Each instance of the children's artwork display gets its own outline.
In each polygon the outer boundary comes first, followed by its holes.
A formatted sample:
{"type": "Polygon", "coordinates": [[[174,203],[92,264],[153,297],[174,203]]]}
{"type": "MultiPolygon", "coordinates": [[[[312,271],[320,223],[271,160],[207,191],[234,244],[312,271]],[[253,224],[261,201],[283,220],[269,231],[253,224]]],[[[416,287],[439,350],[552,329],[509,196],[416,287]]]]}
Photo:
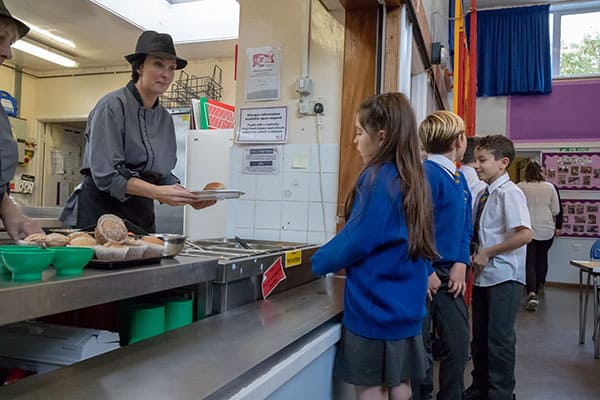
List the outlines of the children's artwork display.
{"type": "Polygon", "coordinates": [[[600,190],[600,153],[588,152],[590,153],[542,153],[542,166],[544,170],[547,181],[555,184],[559,189],[570,190],[600,190]]]}
{"type": "Polygon", "coordinates": [[[593,238],[600,237],[598,223],[600,220],[600,200],[582,200],[562,199],[562,203],[564,212],[563,217],[563,224],[561,236],[588,238],[593,238]]]}

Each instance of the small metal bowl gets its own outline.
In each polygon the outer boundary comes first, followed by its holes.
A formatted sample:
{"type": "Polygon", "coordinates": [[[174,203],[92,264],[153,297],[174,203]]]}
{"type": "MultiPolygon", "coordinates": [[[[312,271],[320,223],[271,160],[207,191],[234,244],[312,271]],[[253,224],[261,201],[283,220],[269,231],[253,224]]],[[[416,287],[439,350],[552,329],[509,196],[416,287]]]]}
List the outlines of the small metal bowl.
{"type": "Polygon", "coordinates": [[[167,257],[172,257],[177,255],[183,250],[186,240],[187,236],[180,234],[173,234],[167,233],[163,234],[158,233],[150,235],[159,238],[164,241],[162,256],[167,257]]]}

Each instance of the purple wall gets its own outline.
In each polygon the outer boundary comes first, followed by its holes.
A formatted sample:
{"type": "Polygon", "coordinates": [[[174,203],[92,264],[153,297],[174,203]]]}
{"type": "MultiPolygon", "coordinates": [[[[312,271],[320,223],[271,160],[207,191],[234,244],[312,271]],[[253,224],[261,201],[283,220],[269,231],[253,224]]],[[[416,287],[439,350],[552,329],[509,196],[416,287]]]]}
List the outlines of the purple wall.
{"type": "Polygon", "coordinates": [[[559,141],[563,142],[600,141],[600,79],[586,79],[581,80],[557,81],[553,82],[553,91],[550,95],[530,96],[508,96],[506,136],[517,142],[548,142],[559,141]]]}

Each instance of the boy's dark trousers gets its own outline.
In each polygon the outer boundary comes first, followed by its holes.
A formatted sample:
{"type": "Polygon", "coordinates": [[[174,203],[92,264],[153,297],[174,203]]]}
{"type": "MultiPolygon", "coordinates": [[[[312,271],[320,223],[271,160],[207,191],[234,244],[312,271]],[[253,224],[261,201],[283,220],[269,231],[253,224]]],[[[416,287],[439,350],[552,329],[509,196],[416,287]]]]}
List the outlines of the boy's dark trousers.
{"type": "Polygon", "coordinates": [[[413,394],[413,399],[418,400],[430,399],[433,388],[433,361],[431,343],[431,329],[432,321],[435,321],[435,333],[439,338],[440,352],[439,392],[437,396],[437,400],[461,400],[464,392],[464,372],[469,350],[469,337],[468,312],[464,299],[461,295],[456,298],[448,292],[448,271],[434,268],[442,282],[442,285],[432,300],[427,302],[428,311],[423,324],[423,339],[429,366],[425,380],[421,382],[414,382],[412,386],[413,394]]]}
{"type": "Polygon", "coordinates": [[[473,383],[466,393],[466,399],[481,400],[512,400],[515,386],[515,347],[516,343],[515,322],[523,288],[521,284],[515,281],[509,281],[489,287],[482,287],[474,286],[472,294],[472,310],[473,338],[471,346],[474,368],[472,372],[473,383]]]}

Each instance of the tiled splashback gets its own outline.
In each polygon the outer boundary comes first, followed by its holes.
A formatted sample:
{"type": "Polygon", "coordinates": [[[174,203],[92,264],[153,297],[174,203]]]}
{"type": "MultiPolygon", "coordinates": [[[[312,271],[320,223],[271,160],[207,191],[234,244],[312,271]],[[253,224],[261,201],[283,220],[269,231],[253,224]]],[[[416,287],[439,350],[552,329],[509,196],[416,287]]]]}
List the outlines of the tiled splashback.
{"type": "Polygon", "coordinates": [[[274,145],[232,146],[230,154],[230,176],[228,186],[232,188],[238,188],[246,194],[238,200],[228,200],[227,236],[237,236],[250,239],[321,243],[333,236],[335,231],[337,201],[339,146],[335,144],[324,144],[320,146],[320,152],[317,144],[288,144],[284,145],[274,145]],[[245,153],[247,148],[277,148],[277,173],[265,175],[243,173],[245,153]],[[321,161],[319,167],[319,152],[321,161]]]}

